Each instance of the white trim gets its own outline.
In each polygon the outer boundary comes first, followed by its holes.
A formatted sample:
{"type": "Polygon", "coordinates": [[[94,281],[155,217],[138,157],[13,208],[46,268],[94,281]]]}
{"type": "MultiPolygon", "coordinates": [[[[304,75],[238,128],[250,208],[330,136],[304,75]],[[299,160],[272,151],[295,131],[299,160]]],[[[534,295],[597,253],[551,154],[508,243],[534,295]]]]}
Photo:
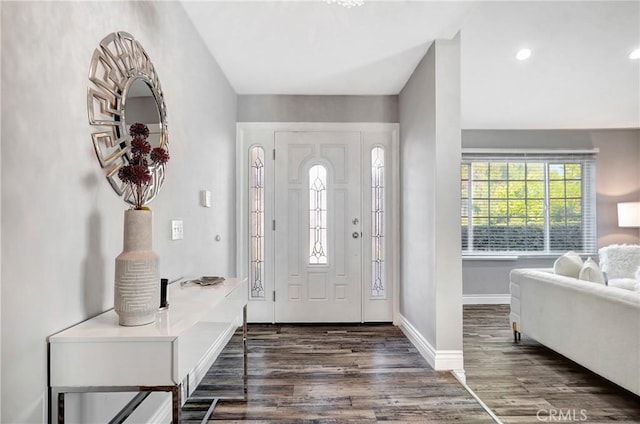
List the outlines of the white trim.
{"type": "Polygon", "coordinates": [[[399,314],[399,327],[401,330],[412,343],[431,367],[435,369],[435,360],[436,354],[435,350],[431,345],[413,326],[402,314],[399,314]]]}
{"type": "Polygon", "coordinates": [[[465,261],[469,260],[472,261],[481,261],[485,260],[498,261],[514,261],[519,259],[519,256],[515,255],[486,255],[478,254],[464,255],[463,253],[462,260],[465,261]]]}
{"type": "Polygon", "coordinates": [[[454,376],[454,377],[460,381],[463,385],[466,384],[466,371],[463,369],[455,369],[450,371],[454,376]]]}
{"type": "Polygon", "coordinates": [[[463,296],[463,305],[493,304],[505,304],[507,305],[511,303],[511,294],[468,294],[463,296]]]}
{"type": "Polygon", "coordinates": [[[155,414],[149,419],[148,423],[165,424],[171,424],[172,420],[172,399],[170,394],[163,402],[157,410],[155,414]]]}
{"type": "MultiPolygon", "coordinates": [[[[236,211],[241,211],[244,206],[243,195],[243,187],[247,185],[246,178],[243,174],[243,168],[240,163],[243,157],[244,147],[243,137],[244,135],[240,127],[236,124],[236,176],[235,180],[236,184],[236,196],[235,203],[236,211]]],[[[245,220],[238,212],[235,217],[242,217],[236,220],[236,264],[235,275],[241,278],[248,277],[246,261],[244,253],[247,248],[245,245],[245,220]]],[[[249,282],[249,292],[251,289],[251,282],[249,282]]]]}
{"type": "Polygon", "coordinates": [[[449,370],[455,370],[459,373],[464,373],[463,350],[435,350],[426,338],[401,314],[399,314],[399,327],[420,353],[427,362],[433,369],[438,371],[449,370]]]}
{"type": "Polygon", "coordinates": [[[480,405],[485,411],[489,414],[496,424],[504,424],[495,414],[466,383],[466,377],[464,373],[460,374],[458,370],[453,370],[451,373],[463,386],[467,391],[480,405]]]}
{"type": "Polygon", "coordinates": [[[392,239],[392,256],[393,314],[393,324],[397,325],[400,315],[400,248],[401,244],[400,237],[400,197],[402,188],[400,182],[400,167],[399,124],[395,124],[392,134],[392,149],[391,153],[392,165],[392,205],[391,209],[392,217],[391,235],[392,239]]]}
{"type": "Polygon", "coordinates": [[[599,154],[599,148],[585,149],[574,149],[532,148],[522,148],[524,149],[516,148],[462,148],[462,154],[536,154],[563,154],[561,155],[570,154],[599,154]]]}
{"type": "Polygon", "coordinates": [[[236,127],[244,130],[253,129],[267,131],[300,131],[309,132],[316,131],[320,132],[329,131],[354,131],[358,132],[367,131],[390,131],[399,127],[398,123],[357,122],[342,123],[320,122],[238,122],[236,127]]]}

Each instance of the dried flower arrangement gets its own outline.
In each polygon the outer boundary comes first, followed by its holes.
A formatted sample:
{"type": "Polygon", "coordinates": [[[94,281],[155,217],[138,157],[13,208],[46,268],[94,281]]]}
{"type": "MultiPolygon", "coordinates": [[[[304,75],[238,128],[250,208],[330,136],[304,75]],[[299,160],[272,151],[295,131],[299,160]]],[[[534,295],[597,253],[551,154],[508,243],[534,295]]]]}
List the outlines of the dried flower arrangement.
{"type": "Polygon", "coordinates": [[[118,176],[121,181],[129,186],[132,192],[134,201],[133,208],[138,210],[145,209],[144,203],[146,190],[152,178],[149,166],[165,164],[170,158],[168,152],[161,147],[152,148],[147,139],[149,135],[149,129],[144,123],[135,123],[130,127],[129,134],[132,138],[131,143],[131,158],[128,164],[121,167],[118,172],[118,176]]]}

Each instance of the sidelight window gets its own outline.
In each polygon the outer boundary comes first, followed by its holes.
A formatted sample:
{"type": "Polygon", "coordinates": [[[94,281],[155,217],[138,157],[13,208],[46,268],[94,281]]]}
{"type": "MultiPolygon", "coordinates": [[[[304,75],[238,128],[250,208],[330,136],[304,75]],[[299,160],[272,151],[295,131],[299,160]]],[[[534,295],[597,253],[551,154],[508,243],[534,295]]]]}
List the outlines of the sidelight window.
{"type": "Polygon", "coordinates": [[[264,180],[265,176],[264,165],[264,148],[255,146],[250,149],[249,185],[250,223],[250,277],[251,298],[257,299],[261,299],[265,297],[264,284],[264,274],[265,252],[264,247],[265,225],[265,191],[264,180]]]}
{"type": "Polygon", "coordinates": [[[371,242],[372,246],[371,269],[371,286],[372,290],[371,295],[374,297],[385,297],[385,251],[384,247],[385,239],[385,227],[384,223],[385,215],[385,153],[383,147],[374,147],[371,152],[371,242]]]}

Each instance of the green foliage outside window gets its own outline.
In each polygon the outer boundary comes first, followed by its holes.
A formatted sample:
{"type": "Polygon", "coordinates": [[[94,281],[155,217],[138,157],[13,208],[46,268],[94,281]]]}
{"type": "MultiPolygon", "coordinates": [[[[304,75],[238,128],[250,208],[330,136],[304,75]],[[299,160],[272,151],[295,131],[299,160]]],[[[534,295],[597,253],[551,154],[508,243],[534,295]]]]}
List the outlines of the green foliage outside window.
{"type": "Polygon", "coordinates": [[[527,161],[517,161],[475,160],[463,162],[461,167],[462,229],[463,251],[525,251],[532,252],[550,250],[583,250],[584,209],[583,200],[585,193],[583,182],[583,162],[527,161]],[[549,239],[545,248],[545,238],[549,239]]]}

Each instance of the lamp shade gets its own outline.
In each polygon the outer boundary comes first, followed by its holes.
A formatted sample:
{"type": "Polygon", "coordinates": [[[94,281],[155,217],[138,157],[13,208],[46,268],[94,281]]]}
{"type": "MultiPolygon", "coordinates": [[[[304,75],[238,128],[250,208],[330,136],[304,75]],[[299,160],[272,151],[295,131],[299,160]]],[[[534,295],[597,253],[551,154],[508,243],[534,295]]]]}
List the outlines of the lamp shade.
{"type": "Polygon", "coordinates": [[[640,202],[625,202],[617,204],[618,216],[618,227],[640,227],[640,202]]]}

